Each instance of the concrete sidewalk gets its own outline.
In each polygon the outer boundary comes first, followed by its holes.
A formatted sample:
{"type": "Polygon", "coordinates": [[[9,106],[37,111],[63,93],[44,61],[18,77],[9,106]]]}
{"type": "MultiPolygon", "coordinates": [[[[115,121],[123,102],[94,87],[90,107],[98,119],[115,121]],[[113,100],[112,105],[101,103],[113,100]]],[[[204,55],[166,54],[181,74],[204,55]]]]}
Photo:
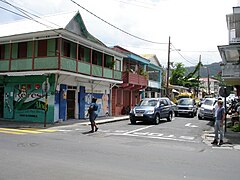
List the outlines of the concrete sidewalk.
{"type": "MultiPolygon", "coordinates": [[[[19,122],[11,121],[4,119],[0,119],[0,128],[44,128],[44,124],[42,123],[23,122],[19,122]]],[[[88,119],[71,119],[69,120],[64,121],[53,123],[55,124],[48,124],[47,123],[46,128],[49,128],[61,126],[68,126],[77,124],[84,125],[90,125],[90,123],[88,119]]],[[[98,124],[101,124],[113,122],[127,120],[129,119],[129,116],[109,116],[107,117],[98,117],[95,122],[98,124]]]]}
{"type": "MultiPolygon", "coordinates": [[[[227,128],[227,132],[224,135],[224,140],[223,138],[224,143],[221,147],[221,148],[226,149],[233,149],[240,150],[240,132],[234,132],[229,128],[227,128]]],[[[212,146],[216,148],[220,146],[215,146],[210,143],[214,140],[215,133],[214,135],[214,128],[213,128],[209,131],[205,131],[202,137],[203,138],[203,142],[210,146],[212,146]]]]}

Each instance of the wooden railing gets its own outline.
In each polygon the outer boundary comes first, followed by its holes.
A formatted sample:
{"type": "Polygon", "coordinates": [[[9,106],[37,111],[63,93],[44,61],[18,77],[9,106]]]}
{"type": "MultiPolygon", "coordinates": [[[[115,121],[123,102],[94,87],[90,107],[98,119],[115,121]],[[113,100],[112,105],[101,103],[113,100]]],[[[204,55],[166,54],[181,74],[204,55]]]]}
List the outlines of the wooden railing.
{"type": "Polygon", "coordinates": [[[134,73],[128,72],[123,72],[122,79],[123,79],[123,83],[127,83],[135,85],[147,86],[148,85],[148,81],[145,76],[134,73]]]}

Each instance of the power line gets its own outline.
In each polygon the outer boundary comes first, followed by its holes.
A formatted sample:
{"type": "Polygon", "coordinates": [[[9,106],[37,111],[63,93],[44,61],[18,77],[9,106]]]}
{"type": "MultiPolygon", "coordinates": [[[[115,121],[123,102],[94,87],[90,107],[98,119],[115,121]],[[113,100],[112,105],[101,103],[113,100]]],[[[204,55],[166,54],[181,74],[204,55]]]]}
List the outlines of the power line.
{"type": "Polygon", "coordinates": [[[78,6],[84,10],[100,20],[116,29],[126,34],[135,38],[149,43],[158,44],[167,44],[169,43],[165,43],[157,42],[145,39],[132,34],[126,31],[121,29],[105,20],[93,13],[79,4],[73,0],[70,0],[70,1],[78,6]]]}
{"type": "MultiPolygon", "coordinates": [[[[30,12],[26,10],[25,10],[22,8],[18,6],[14,5],[10,3],[6,0],[5,1],[1,0],[0,1],[1,1],[8,4],[9,5],[13,7],[30,18],[33,20],[34,20],[31,16],[27,15],[29,14],[37,18],[41,19],[43,18],[30,12]]],[[[45,19],[44,18],[45,21],[50,23],[56,26],[60,27],[60,26],[56,24],[45,19]]]]}
{"type": "MultiPolygon", "coordinates": [[[[54,27],[50,26],[39,21],[35,19],[28,14],[30,14],[34,16],[40,18],[38,19],[42,19],[42,18],[27,11],[19,7],[15,6],[14,5],[10,3],[5,0],[0,0],[0,1],[9,5],[13,7],[19,11],[25,15],[23,15],[18,13],[14,11],[12,11],[3,7],[0,7],[2,9],[6,11],[10,12],[14,14],[22,17],[26,19],[34,21],[44,26],[57,33],[58,33],[55,29],[54,31],[54,27]]],[[[50,21],[44,20],[48,22],[50,21]]],[[[49,22],[53,24],[55,23],[49,22]]],[[[60,27],[59,25],[56,26],[60,27]]]]}
{"type": "Polygon", "coordinates": [[[174,47],[172,43],[171,44],[171,45],[177,52],[184,60],[193,65],[194,65],[191,61],[187,60],[179,51],[179,50],[174,47]]]}

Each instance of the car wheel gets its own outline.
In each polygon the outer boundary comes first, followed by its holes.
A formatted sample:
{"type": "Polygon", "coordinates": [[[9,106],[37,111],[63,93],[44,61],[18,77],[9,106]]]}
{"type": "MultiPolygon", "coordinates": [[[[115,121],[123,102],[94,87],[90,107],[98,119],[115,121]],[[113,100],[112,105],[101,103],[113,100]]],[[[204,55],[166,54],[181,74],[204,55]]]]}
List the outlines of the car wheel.
{"type": "Polygon", "coordinates": [[[168,122],[172,121],[172,115],[173,117],[172,113],[169,113],[169,116],[167,117],[167,121],[170,121],[168,122]]]}
{"type": "Polygon", "coordinates": [[[136,121],[134,119],[130,119],[131,124],[136,124],[136,121]]]}
{"type": "Polygon", "coordinates": [[[192,117],[194,117],[194,113],[190,113],[190,117],[194,118],[192,117]]]}
{"type": "Polygon", "coordinates": [[[180,115],[176,112],[175,111],[175,116],[178,117],[180,115]]]}
{"type": "Polygon", "coordinates": [[[157,125],[160,123],[160,116],[157,114],[156,113],[154,124],[157,125]]]}
{"type": "Polygon", "coordinates": [[[204,119],[199,115],[198,114],[198,119],[200,120],[204,119]]]}

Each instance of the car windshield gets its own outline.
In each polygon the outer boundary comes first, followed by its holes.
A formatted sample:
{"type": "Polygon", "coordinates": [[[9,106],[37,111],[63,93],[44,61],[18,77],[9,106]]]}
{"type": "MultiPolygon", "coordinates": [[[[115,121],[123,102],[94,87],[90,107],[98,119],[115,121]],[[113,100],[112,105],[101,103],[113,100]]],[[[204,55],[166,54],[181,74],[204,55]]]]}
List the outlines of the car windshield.
{"type": "Polygon", "coordinates": [[[181,105],[188,105],[193,104],[193,100],[191,99],[180,99],[178,103],[181,105]]]}
{"type": "Polygon", "coordinates": [[[158,102],[158,100],[143,100],[140,102],[140,106],[156,106],[158,102]]]}
{"type": "Polygon", "coordinates": [[[204,103],[206,105],[213,106],[215,102],[215,100],[206,99],[204,103]]]}

